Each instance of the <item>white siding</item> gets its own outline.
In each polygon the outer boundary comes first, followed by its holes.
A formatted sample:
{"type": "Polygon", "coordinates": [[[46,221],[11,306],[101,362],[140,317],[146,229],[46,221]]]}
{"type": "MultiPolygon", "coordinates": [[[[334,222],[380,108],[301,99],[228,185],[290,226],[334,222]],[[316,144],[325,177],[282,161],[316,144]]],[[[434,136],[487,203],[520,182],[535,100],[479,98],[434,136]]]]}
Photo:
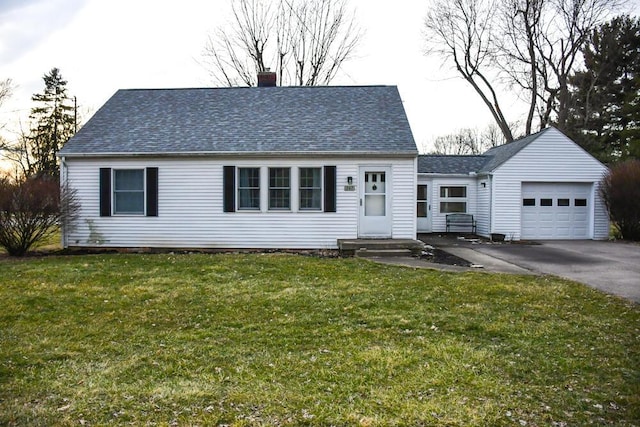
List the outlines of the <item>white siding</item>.
{"type": "MultiPolygon", "coordinates": [[[[595,188],[605,172],[607,168],[556,129],[551,128],[495,170],[493,176],[492,224],[491,233],[502,233],[519,241],[521,230],[521,192],[522,182],[556,182],[593,183],[595,188]]],[[[608,219],[601,199],[595,190],[592,216],[594,223],[590,235],[593,239],[605,239],[608,235],[608,219]]]]}
{"type": "MultiPolygon", "coordinates": [[[[337,238],[357,238],[358,204],[358,191],[343,191],[349,175],[358,187],[358,162],[351,159],[255,159],[233,158],[217,159],[195,158],[168,159],[136,158],[132,159],[66,159],[68,183],[76,190],[81,203],[81,216],[75,228],[65,238],[69,246],[208,248],[337,248],[337,238]],[[225,165],[240,167],[321,167],[327,165],[337,165],[337,212],[223,212],[223,169],[225,165]],[[100,167],[117,168],[133,168],[158,167],[158,217],[132,216],[99,217],[99,171],[100,167]]],[[[384,164],[393,166],[393,238],[415,238],[415,219],[410,215],[415,209],[415,160],[411,159],[387,160],[367,160],[366,164],[384,164]]],[[[292,197],[297,188],[297,182],[292,182],[292,197]]]]}
{"type": "Polygon", "coordinates": [[[477,188],[478,184],[475,177],[454,177],[434,176],[431,187],[431,204],[432,226],[432,232],[446,232],[446,213],[440,213],[440,188],[448,186],[463,186],[467,187],[467,213],[474,215],[474,220],[477,214],[477,188]]]}
{"type": "Polygon", "coordinates": [[[417,219],[415,214],[416,210],[417,183],[417,160],[412,159],[410,166],[407,162],[400,164],[396,163],[392,168],[393,184],[391,196],[392,210],[393,219],[392,234],[392,238],[405,238],[416,239],[416,225],[417,219]]]}
{"type": "Polygon", "coordinates": [[[491,178],[487,176],[478,177],[476,182],[477,194],[477,204],[475,217],[477,222],[477,235],[488,237],[490,233],[491,194],[491,178]]]}

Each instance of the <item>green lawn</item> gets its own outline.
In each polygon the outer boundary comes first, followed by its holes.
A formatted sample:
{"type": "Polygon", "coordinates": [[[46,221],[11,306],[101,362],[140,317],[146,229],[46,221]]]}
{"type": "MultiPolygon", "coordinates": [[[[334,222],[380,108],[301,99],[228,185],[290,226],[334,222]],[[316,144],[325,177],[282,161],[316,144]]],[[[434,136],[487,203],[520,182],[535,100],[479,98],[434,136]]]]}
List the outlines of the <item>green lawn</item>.
{"type": "Polygon", "coordinates": [[[573,426],[585,424],[627,426],[640,424],[640,307],[568,281],[552,278],[467,273],[459,274],[385,266],[359,259],[323,259],[291,255],[115,254],[0,260],[0,425],[320,425],[573,426]]]}

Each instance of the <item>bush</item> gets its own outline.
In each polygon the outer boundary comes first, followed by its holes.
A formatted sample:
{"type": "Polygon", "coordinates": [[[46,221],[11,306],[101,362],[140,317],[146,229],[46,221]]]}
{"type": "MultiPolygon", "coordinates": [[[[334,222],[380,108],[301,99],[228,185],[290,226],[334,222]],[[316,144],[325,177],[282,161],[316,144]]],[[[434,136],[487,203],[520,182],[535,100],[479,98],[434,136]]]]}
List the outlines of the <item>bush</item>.
{"type": "Polygon", "coordinates": [[[640,241],[640,160],[632,159],[618,164],[610,169],[601,182],[600,193],[603,198],[609,213],[611,221],[616,225],[623,239],[627,240],[640,241]]]}
{"type": "Polygon", "coordinates": [[[5,178],[0,180],[0,244],[11,256],[22,256],[36,244],[48,238],[57,231],[58,226],[69,227],[76,218],[79,207],[74,192],[66,188],[61,188],[57,182],[48,178],[32,178],[16,182],[5,178]]]}

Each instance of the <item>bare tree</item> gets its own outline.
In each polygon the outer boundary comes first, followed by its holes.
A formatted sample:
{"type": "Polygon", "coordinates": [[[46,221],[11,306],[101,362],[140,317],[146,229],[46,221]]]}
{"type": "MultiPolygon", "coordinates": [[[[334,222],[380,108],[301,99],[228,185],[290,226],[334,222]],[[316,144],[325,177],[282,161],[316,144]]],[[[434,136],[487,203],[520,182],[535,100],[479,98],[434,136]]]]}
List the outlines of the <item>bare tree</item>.
{"type": "Polygon", "coordinates": [[[452,60],[458,73],[470,84],[488,108],[507,141],[513,141],[512,132],[502,110],[491,74],[492,64],[496,55],[494,36],[491,30],[494,24],[497,11],[496,4],[490,0],[434,0],[425,20],[428,42],[427,53],[435,53],[452,60]]]}
{"type": "Polygon", "coordinates": [[[434,0],[425,20],[428,50],[452,61],[457,71],[477,92],[489,109],[506,140],[513,141],[513,131],[506,119],[498,101],[497,90],[502,87],[518,94],[528,107],[524,133],[531,134],[536,113],[540,129],[554,122],[561,130],[565,127],[569,102],[568,78],[580,61],[580,50],[588,33],[620,6],[625,0],[452,0],[434,0]]]}
{"type": "Polygon", "coordinates": [[[517,92],[525,101],[529,105],[525,122],[525,135],[532,134],[533,121],[536,111],[539,93],[538,87],[539,79],[538,74],[539,66],[537,52],[536,41],[539,37],[542,11],[544,0],[504,0],[500,6],[501,18],[498,22],[498,28],[503,37],[496,37],[498,55],[501,59],[495,62],[506,75],[507,86],[519,88],[517,92]]]}
{"type": "Polygon", "coordinates": [[[257,73],[275,69],[280,85],[326,85],[333,79],[343,63],[352,57],[362,34],[355,22],[354,14],[348,10],[346,0],[281,0],[276,3],[266,0],[233,0],[232,6],[233,14],[232,20],[225,26],[216,29],[205,46],[203,57],[212,76],[217,83],[227,86],[255,86],[257,73]]]}
{"type": "Polygon", "coordinates": [[[5,142],[2,148],[6,160],[12,163],[15,169],[13,174],[19,179],[30,175],[34,167],[35,161],[31,147],[29,133],[24,130],[21,121],[19,127],[20,129],[14,141],[10,142],[5,142]]]}
{"type": "Polygon", "coordinates": [[[623,0],[548,0],[549,15],[557,18],[553,20],[548,20],[548,31],[540,31],[539,36],[535,43],[538,51],[538,67],[541,78],[539,97],[541,101],[540,116],[541,128],[546,127],[550,122],[553,116],[558,127],[565,129],[567,122],[570,98],[568,81],[570,76],[581,62],[581,50],[590,32],[610,16],[611,12],[617,9],[623,4],[623,0]]]}
{"type": "Polygon", "coordinates": [[[0,81],[0,106],[2,105],[4,101],[10,97],[12,92],[13,87],[12,80],[10,79],[7,79],[0,81]]]}
{"type": "MultiPolygon", "coordinates": [[[[13,89],[13,87],[11,79],[6,79],[1,81],[0,82],[0,106],[10,97],[13,89]]],[[[0,135],[0,155],[2,155],[9,145],[7,141],[0,135]]],[[[5,124],[0,122],[0,130],[4,128],[5,124]]]]}
{"type": "Polygon", "coordinates": [[[492,124],[480,131],[478,129],[466,128],[461,129],[454,133],[437,137],[434,142],[434,148],[430,154],[449,155],[476,155],[481,154],[490,148],[501,145],[505,142],[501,132],[498,127],[492,124]]]}

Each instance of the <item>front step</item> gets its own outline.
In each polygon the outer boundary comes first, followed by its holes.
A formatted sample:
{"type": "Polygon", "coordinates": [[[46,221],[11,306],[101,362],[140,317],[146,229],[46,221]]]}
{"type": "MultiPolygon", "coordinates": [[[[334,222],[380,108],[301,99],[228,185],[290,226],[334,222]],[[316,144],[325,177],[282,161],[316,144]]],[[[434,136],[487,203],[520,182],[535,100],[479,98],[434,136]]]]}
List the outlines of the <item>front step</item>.
{"type": "Polygon", "coordinates": [[[419,256],[424,248],[424,243],[418,240],[406,239],[338,239],[338,246],[342,255],[373,256],[379,257],[384,256],[419,256]],[[360,254],[356,254],[360,251],[368,253],[366,255],[360,254]],[[389,255],[384,255],[385,251],[389,255]]]}
{"type": "Polygon", "coordinates": [[[412,256],[412,251],[409,249],[369,249],[363,248],[355,251],[354,256],[362,258],[378,258],[401,257],[408,257],[412,256]]]}

